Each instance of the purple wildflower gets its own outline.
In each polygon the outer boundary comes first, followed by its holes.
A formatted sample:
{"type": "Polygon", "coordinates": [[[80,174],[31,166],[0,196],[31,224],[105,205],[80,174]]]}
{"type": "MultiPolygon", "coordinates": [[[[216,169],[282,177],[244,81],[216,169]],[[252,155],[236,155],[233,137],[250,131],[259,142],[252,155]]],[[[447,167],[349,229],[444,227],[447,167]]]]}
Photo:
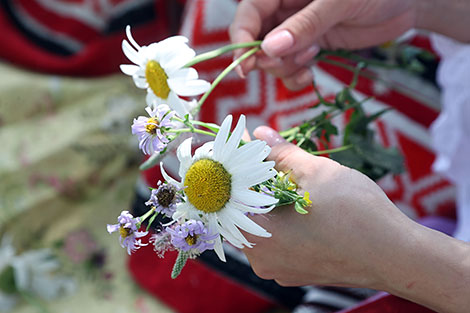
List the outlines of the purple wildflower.
{"type": "Polygon", "coordinates": [[[145,246],[148,244],[143,244],[139,238],[144,237],[149,232],[144,232],[138,231],[137,225],[140,221],[140,218],[135,218],[127,211],[122,211],[118,219],[118,224],[110,225],[109,223],[107,226],[107,230],[110,234],[118,230],[120,234],[120,245],[124,248],[126,248],[129,255],[136,250],[143,246],[145,246]]]}
{"type": "Polygon", "coordinates": [[[163,214],[171,218],[176,209],[177,203],[182,201],[182,197],[180,193],[180,188],[172,184],[166,183],[162,183],[160,180],[158,183],[158,188],[152,190],[150,199],[144,204],[155,207],[155,211],[163,214]]]}
{"type": "Polygon", "coordinates": [[[170,140],[164,134],[166,129],[174,127],[171,118],[176,114],[165,104],[157,106],[153,111],[150,107],[145,108],[150,117],[140,116],[134,120],[132,127],[132,134],[137,134],[139,141],[139,147],[145,154],[150,155],[155,152],[159,152],[165,149],[170,140]]]}
{"type": "Polygon", "coordinates": [[[173,227],[166,227],[166,231],[171,235],[171,242],[176,249],[191,253],[189,257],[194,258],[206,250],[214,248],[214,240],[220,235],[217,233],[211,234],[201,221],[194,220],[190,220],[182,224],[177,224],[173,227]]]}

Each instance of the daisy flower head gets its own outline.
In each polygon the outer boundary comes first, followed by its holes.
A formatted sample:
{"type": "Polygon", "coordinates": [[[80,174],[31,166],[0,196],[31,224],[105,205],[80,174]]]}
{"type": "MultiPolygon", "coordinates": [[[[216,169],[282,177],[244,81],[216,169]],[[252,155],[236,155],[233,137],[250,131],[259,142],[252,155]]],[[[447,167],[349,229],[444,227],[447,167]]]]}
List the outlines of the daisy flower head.
{"type": "MultiPolygon", "coordinates": [[[[270,211],[278,200],[271,196],[254,191],[251,187],[272,178],[276,175],[273,161],[263,162],[270,152],[270,147],[263,141],[257,140],[246,143],[240,147],[239,146],[245,127],[245,116],[241,116],[231,135],[229,136],[233,116],[229,115],[224,120],[214,141],[208,142],[196,150],[192,157],[191,152],[191,138],[185,140],[177,149],[177,156],[180,162],[179,172],[181,183],[167,175],[162,165],[161,170],[164,177],[167,181],[183,189],[184,195],[184,202],[179,203],[173,216],[174,220],[186,220],[191,219],[202,220],[207,223],[208,227],[218,232],[228,241],[236,247],[251,246],[239,229],[261,237],[270,237],[270,233],[248,218],[245,213],[266,213],[270,211]]],[[[220,235],[215,241],[214,249],[221,260],[225,261],[220,235]]]]}
{"type": "Polygon", "coordinates": [[[181,224],[175,224],[176,226],[166,228],[166,230],[171,236],[171,242],[176,249],[188,252],[191,259],[196,257],[206,250],[212,250],[214,247],[214,240],[221,235],[217,233],[210,233],[201,221],[197,220],[189,220],[181,224]]]}
{"type": "Polygon", "coordinates": [[[155,208],[155,211],[163,214],[171,218],[173,214],[176,210],[176,204],[182,201],[181,190],[179,187],[168,183],[163,183],[160,181],[158,181],[158,188],[152,190],[150,199],[145,203],[147,206],[151,206],[155,208]]]}
{"type": "Polygon", "coordinates": [[[143,244],[139,238],[146,236],[148,232],[143,232],[138,230],[137,224],[140,222],[139,218],[134,218],[132,214],[127,211],[122,211],[118,219],[118,223],[113,225],[107,224],[107,230],[110,234],[114,232],[119,231],[120,235],[120,244],[123,248],[127,249],[127,252],[129,255],[136,250],[143,246],[145,246],[148,244],[143,244]]]}
{"type": "Polygon", "coordinates": [[[127,75],[132,76],[134,82],[138,88],[147,89],[147,103],[150,107],[156,104],[166,103],[182,117],[189,113],[189,107],[190,103],[179,97],[190,97],[199,95],[207,91],[210,87],[210,83],[204,80],[199,79],[197,71],[193,68],[185,68],[184,65],[194,58],[197,53],[187,45],[188,39],[183,36],[173,36],[157,43],[153,43],[148,46],[139,46],[133,38],[130,31],[130,26],[126,27],[127,40],[123,40],[122,45],[123,52],[126,56],[133,64],[124,64],[120,66],[122,72],[127,75]]]}
{"type": "Polygon", "coordinates": [[[143,152],[145,154],[150,155],[154,153],[163,151],[169,142],[170,141],[165,134],[165,130],[177,127],[170,119],[176,114],[166,105],[162,104],[153,109],[145,107],[149,117],[141,116],[134,120],[131,127],[132,131],[132,134],[137,135],[139,140],[139,147],[143,152]]]}

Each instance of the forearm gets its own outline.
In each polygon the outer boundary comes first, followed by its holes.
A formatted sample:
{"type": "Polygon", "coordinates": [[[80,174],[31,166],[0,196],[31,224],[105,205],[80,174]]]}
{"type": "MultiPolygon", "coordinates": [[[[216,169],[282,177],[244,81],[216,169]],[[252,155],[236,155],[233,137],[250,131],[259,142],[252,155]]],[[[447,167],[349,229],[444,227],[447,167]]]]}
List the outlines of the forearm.
{"type": "Polygon", "coordinates": [[[439,33],[456,39],[463,42],[470,42],[470,19],[468,18],[470,15],[470,0],[416,0],[416,10],[417,14],[416,19],[416,27],[439,33]]]}
{"type": "Polygon", "coordinates": [[[397,240],[397,247],[390,247],[387,257],[392,259],[387,262],[389,268],[384,268],[382,280],[383,284],[382,289],[399,296],[421,304],[439,312],[452,313],[468,312],[470,305],[470,244],[456,240],[443,234],[413,223],[407,228],[403,228],[409,232],[403,236],[407,237],[406,244],[397,240]]]}

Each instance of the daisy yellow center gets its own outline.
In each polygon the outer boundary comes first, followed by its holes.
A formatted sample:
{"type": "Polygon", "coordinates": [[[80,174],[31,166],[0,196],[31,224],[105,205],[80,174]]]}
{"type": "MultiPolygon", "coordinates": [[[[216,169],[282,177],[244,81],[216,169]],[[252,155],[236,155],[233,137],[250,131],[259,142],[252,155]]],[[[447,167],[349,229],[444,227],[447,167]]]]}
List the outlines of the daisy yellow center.
{"type": "Polygon", "coordinates": [[[146,131],[151,134],[155,134],[156,132],[157,127],[158,129],[159,121],[155,118],[149,118],[146,125],[145,126],[146,131]]]}
{"type": "Polygon", "coordinates": [[[230,198],[231,192],[231,176],[226,170],[221,163],[210,159],[202,159],[193,163],[185,175],[184,184],[186,188],[184,190],[188,198],[189,202],[199,210],[208,213],[219,212],[230,198]]]}
{"type": "Polygon", "coordinates": [[[120,226],[119,231],[120,234],[122,238],[125,238],[132,234],[132,230],[128,228],[126,228],[122,226],[120,226]]]}
{"type": "Polygon", "coordinates": [[[195,243],[196,245],[197,237],[196,235],[192,236],[193,235],[188,235],[185,239],[186,243],[190,246],[194,245],[195,243]]]}
{"type": "Polygon", "coordinates": [[[158,62],[152,60],[147,63],[145,71],[145,76],[150,88],[154,93],[158,97],[162,99],[167,99],[169,94],[170,90],[169,86],[167,82],[168,76],[158,62]]]}

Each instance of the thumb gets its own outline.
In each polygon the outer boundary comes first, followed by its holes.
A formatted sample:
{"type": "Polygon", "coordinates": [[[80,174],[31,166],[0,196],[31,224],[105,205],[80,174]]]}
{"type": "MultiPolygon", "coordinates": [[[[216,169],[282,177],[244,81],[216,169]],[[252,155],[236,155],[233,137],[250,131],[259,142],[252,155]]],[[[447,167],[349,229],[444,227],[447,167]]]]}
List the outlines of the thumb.
{"type": "Polygon", "coordinates": [[[295,181],[300,182],[305,175],[313,170],[317,163],[316,160],[318,158],[310,154],[293,144],[286,141],[281,135],[271,128],[264,126],[259,126],[254,132],[255,137],[266,142],[272,149],[268,157],[268,159],[275,162],[277,170],[285,172],[291,172],[295,181]]]}
{"type": "Polygon", "coordinates": [[[261,47],[268,56],[273,57],[279,57],[296,52],[314,45],[318,38],[339,22],[347,18],[349,10],[349,6],[350,1],[334,0],[316,0],[311,2],[304,8],[290,17],[266,35],[261,47]]]}

